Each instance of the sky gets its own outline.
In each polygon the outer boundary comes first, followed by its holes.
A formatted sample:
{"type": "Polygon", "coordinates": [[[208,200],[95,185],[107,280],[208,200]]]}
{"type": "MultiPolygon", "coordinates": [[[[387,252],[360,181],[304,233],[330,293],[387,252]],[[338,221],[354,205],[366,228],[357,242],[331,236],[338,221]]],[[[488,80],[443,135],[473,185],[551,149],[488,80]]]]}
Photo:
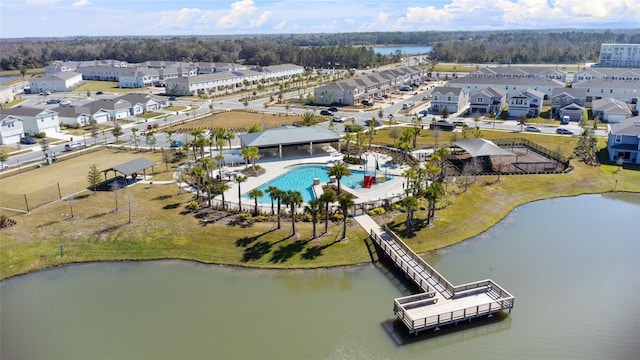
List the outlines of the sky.
{"type": "Polygon", "coordinates": [[[597,29],[640,28],[640,0],[389,0],[385,1],[363,0],[190,0],[179,1],[158,0],[0,0],[0,38],[90,36],[122,36],[263,34],[395,31],[513,30],[518,29],[597,29]]]}

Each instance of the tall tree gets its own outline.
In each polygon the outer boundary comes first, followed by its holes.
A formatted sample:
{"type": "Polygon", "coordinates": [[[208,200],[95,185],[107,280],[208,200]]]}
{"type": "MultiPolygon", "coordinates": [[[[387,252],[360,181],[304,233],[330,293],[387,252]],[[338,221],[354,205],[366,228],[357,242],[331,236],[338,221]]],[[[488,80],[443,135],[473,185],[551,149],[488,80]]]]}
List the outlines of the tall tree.
{"type": "Polygon", "coordinates": [[[242,194],[241,189],[241,183],[245,182],[248,180],[247,176],[239,174],[234,174],[234,180],[237,182],[238,186],[238,202],[239,212],[242,212],[242,208],[241,195],[242,194]]]}
{"type": "Polygon", "coordinates": [[[336,195],[332,189],[328,187],[324,190],[324,191],[322,195],[321,194],[320,199],[325,205],[325,212],[324,210],[325,218],[325,224],[324,233],[328,232],[329,210],[329,205],[335,201],[336,199],[336,195]]]}
{"type": "Polygon", "coordinates": [[[271,203],[271,214],[273,215],[275,214],[274,205],[275,199],[277,198],[279,189],[277,187],[273,186],[269,186],[266,190],[266,193],[269,195],[271,203]]]}
{"type": "Polygon", "coordinates": [[[307,206],[305,206],[305,212],[311,215],[312,219],[312,238],[316,238],[317,235],[316,230],[317,219],[318,215],[322,210],[321,204],[322,205],[321,201],[317,199],[314,199],[309,201],[307,206]]]}
{"type": "Polygon", "coordinates": [[[90,186],[93,190],[95,196],[97,190],[97,186],[100,182],[101,180],[101,176],[100,172],[97,167],[96,164],[92,164],[90,167],[88,174],[88,181],[90,186]]]}
{"type": "Polygon", "coordinates": [[[338,190],[338,194],[342,193],[341,192],[341,180],[343,176],[347,176],[350,175],[351,171],[346,165],[344,162],[340,161],[329,168],[328,173],[329,176],[335,176],[336,180],[337,180],[338,190]]]}
{"type": "Polygon", "coordinates": [[[295,235],[296,233],[295,220],[297,207],[303,202],[302,194],[298,191],[287,190],[282,196],[282,200],[285,205],[289,205],[290,207],[292,226],[292,234],[295,235]]]}
{"type": "Polygon", "coordinates": [[[349,208],[354,205],[353,199],[352,195],[348,193],[345,193],[338,196],[337,199],[338,202],[342,211],[343,219],[343,230],[341,239],[347,238],[346,237],[347,226],[348,212],[349,208]]]}
{"type": "Polygon", "coordinates": [[[407,214],[405,222],[405,230],[408,236],[413,236],[413,216],[414,212],[418,205],[418,201],[416,197],[412,196],[406,196],[401,200],[400,205],[406,210],[407,214]]]}
{"type": "Polygon", "coordinates": [[[258,188],[251,189],[248,193],[249,198],[254,200],[254,213],[253,211],[254,216],[258,216],[258,199],[262,197],[264,194],[264,192],[258,188]]]}

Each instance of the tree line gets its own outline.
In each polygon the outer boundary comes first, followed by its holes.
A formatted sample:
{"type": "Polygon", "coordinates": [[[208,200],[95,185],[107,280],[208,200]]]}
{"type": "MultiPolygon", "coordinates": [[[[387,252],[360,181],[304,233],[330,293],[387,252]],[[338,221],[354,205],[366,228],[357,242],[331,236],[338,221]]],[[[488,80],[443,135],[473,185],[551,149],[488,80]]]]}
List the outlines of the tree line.
{"type": "Polygon", "coordinates": [[[360,33],[268,35],[161,37],[97,37],[0,39],[0,70],[16,70],[43,67],[55,60],[81,61],[100,59],[113,59],[136,63],[152,60],[169,61],[217,62],[233,62],[265,66],[284,63],[293,63],[310,68],[362,68],[378,66],[401,61],[401,53],[384,56],[376,53],[372,47],[388,45],[429,45],[433,47],[431,56],[434,61],[475,63],[571,63],[597,60],[601,43],[640,43],[640,29],[628,30],[569,30],[541,31],[523,30],[519,31],[451,32],[382,32],[360,33]]]}

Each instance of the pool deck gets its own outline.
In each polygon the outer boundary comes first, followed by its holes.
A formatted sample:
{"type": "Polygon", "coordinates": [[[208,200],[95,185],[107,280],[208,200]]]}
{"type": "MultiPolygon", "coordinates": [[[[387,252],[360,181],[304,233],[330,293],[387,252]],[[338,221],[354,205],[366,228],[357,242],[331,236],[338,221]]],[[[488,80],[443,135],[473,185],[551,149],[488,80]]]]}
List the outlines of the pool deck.
{"type": "MultiPolygon", "coordinates": [[[[325,149],[329,151],[319,151],[312,156],[308,155],[296,156],[280,159],[272,159],[268,157],[264,157],[256,162],[267,171],[264,174],[257,177],[249,176],[247,180],[240,185],[243,194],[270,181],[287,172],[289,168],[296,165],[315,164],[330,166],[342,160],[343,156],[332,149],[325,149]]],[[[361,203],[384,199],[395,195],[402,194],[405,180],[401,175],[409,166],[403,166],[395,167],[386,165],[392,159],[385,155],[379,155],[379,165],[381,169],[387,169],[387,174],[396,176],[395,177],[382,183],[379,183],[368,189],[362,188],[348,189],[359,197],[353,201],[356,203],[361,203]]],[[[229,184],[230,188],[225,194],[225,200],[234,203],[238,203],[238,184],[232,180],[229,184]]],[[[241,166],[229,167],[223,167],[223,177],[233,179],[233,174],[239,174],[245,167],[243,163],[241,166]]],[[[253,200],[243,198],[242,203],[243,207],[250,207],[254,204],[253,200]]],[[[355,170],[364,170],[362,166],[349,165],[349,168],[355,170]]],[[[222,198],[218,196],[215,198],[222,198]]]]}

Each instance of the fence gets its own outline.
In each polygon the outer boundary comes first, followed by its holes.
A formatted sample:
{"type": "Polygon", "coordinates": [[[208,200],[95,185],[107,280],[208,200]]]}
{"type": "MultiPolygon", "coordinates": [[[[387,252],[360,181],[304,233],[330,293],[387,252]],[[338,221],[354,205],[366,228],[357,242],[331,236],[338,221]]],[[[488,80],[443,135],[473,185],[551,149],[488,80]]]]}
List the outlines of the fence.
{"type": "Polygon", "coordinates": [[[62,194],[59,183],[48,186],[42,189],[30,193],[18,194],[14,194],[6,192],[0,192],[0,207],[11,210],[28,213],[38,208],[62,199],[62,194]]]}

